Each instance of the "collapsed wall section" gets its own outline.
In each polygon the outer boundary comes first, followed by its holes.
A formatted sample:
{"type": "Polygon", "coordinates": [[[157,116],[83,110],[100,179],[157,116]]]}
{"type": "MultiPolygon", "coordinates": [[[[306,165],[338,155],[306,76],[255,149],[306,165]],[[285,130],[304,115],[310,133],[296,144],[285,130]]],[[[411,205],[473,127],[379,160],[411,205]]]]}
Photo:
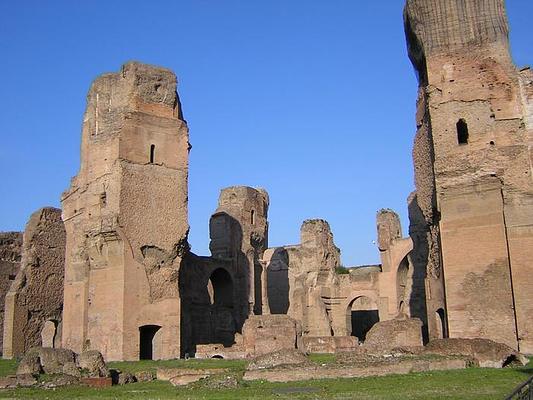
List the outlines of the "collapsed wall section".
{"type": "Polygon", "coordinates": [[[53,347],[59,347],[61,342],[65,245],[65,231],[63,222],[61,218],[61,210],[53,208],[44,208],[33,213],[28,222],[23,236],[22,255],[20,268],[5,298],[5,315],[3,337],[3,357],[8,358],[13,358],[21,355],[32,347],[40,346],[53,347]]]}
{"type": "Polygon", "coordinates": [[[0,351],[3,351],[3,329],[5,317],[5,297],[20,268],[20,264],[22,251],[22,242],[23,234],[19,232],[1,232],[0,235],[0,326],[1,330],[0,339],[0,351]]]}

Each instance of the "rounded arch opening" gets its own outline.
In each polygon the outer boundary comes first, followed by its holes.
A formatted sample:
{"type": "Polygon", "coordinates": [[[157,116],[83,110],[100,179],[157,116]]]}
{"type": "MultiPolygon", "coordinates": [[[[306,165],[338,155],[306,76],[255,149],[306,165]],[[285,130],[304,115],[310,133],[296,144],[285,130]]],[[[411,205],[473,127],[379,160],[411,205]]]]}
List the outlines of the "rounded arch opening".
{"type": "Polygon", "coordinates": [[[360,342],[364,342],[366,339],[366,335],[371,328],[379,321],[379,311],[376,302],[369,297],[365,296],[358,296],[350,302],[347,308],[347,329],[351,336],[354,336],[358,338],[360,342]]]}
{"type": "Polygon", "coordinates": [[[407,311],[406,306],[409,302],[407,296],[407,292],[409,269],[409,264],[407,256],[403,258],[398,267],[396,279],[397,285],[397,295],[398,313],[403,313],[408,314],[408,309],[407,311]]]}
{"type": "Polygon", "coordinates": [[[153,360],[156,347],[155,339],[156,337],[156,333],[160,330],[161,326],[155,325],[145,325],[138,328],[140,337],[139,344],[139,358],[142,360],[153,360]]]}
{"type": "Polygon", "coordinates": [[[445,312],[443,308],[440,308],[436,310],[435,319],[436,317],[436,323],[437,335],[439,339],[447,337],[446,327],[445,312]]]}
{"type": "Polygon", "coordinates": [[[233,282],[230,274],[226,270],[222,268],[217,268],[211,275],[208,282],[208,289],[210,300],[212,305],[230,308],[233,308],[233,282]]]}

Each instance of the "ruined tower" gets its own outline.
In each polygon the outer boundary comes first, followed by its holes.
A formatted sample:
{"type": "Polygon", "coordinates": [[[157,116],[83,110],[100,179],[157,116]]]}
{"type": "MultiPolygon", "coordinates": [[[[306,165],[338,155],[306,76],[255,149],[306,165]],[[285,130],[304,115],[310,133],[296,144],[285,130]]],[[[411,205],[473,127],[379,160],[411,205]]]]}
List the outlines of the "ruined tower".
{"type": "Polygon", "coordinates": [[[511,59],[508,41],[508,29],[503,0],[407,0],[405,11],[405,25],[409,55],[418,75],[417,131],[413,152],[415,168],[416,194],[410,197],[411,234],[414,242],[413,261],[426,266],[426,292],[430,337],[438,337],[449,333],[450,337],[489,338],[529,353],[533,352],[533,304],[530,297],[533,291],[533,195],[531,147],[533,131],[533,73],[528,69],[517,70],[511,59]]]}
{"type": "Polygon", "coordinates": [[[120,72],[101,75],[93,82],[88,95],[82,130],[81,163],[78,175],[72,179],[71,186],[62,196],[63,216],[67,236],[62,345],[77,352],[87,349],[99,349],[107,360],[135,360],[141,358],[175,358],[180,356],[180,301],[178,287],[178,274],[183,255],[188,250],[187,239],[188,228],[187,189],[189,138],[176,89],[176,77],[170,70],[133,62],[124,65],[120,72]]]}

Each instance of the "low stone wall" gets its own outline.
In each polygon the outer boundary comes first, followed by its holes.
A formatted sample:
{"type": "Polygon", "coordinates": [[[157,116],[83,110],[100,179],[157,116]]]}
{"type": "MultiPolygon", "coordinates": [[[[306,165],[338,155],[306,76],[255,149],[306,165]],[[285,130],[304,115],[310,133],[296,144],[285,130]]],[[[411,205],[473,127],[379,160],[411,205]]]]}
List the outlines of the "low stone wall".
{"type": "Polygon", "coordinates": [[[426,359],[404,360],[386,363],[376,363],[372,365],[360,366],[335,365],[317,366],[292,366],[284,368],[278,368],[246,371],[243,378],[245,381],[260,380],[265,380],[271,382],[282,382],[301,381],[315,379],[325,379],[348,378],[391,375],[396,374],[407,374],[413,372],[419,372],[443,370],[463,369],[467,367],[467,360],[462,358],[449,359],[427,360],[426,359]]]}
{"type": "Polygon", "coordinates": [[[308,353],[333,353],[351,351],[355,351],[358,347],[357,339],[353,336],[330,336],[312,337],[306,336],[308,337],[302,337],[302,350],[308,353]]]}

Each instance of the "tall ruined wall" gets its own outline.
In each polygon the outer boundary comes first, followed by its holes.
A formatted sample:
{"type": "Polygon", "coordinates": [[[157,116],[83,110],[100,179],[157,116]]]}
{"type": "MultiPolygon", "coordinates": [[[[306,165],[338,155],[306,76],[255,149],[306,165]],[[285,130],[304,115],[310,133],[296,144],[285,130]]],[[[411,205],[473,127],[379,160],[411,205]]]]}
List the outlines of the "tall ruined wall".
{"type": "Polygon", "coordinates": [[[439,283],[444,281],[448,329],[451,337],[485,337],[532,352],[531,332],[533,308],[527,298],[532,289],[531,266],[533,231],[531,156],[528,146],[531,141],[531,129],[527,124],[531,112],[528,108],[531,82],[516,69],[511,60],[508,45],[508,29],[502,0],[456,0],[447,2],[445,7],[437,0],[408,0],[405,9],[405,25],[410,57],[418,73],[420,83],[414,156],[417,195],[411,199],[411,231],[414,238],[417,263],[427,262],[428,284],[428,316],[443,302],[434,299],[444,292],[439,283]],[[435,249],[440,253],[441,261],[435,257],[435,249]]]}
{"type": "Polygon", "coordinates": [[[340,264],[340,250],[335,246],[329,224],[323,220],[305,220],[301,228],[301,244],[296,246],[287,246],[269,249],[265,252],[263,260],[267,273],[268,298],[270,311],[277,314],[286,313],[302,324],[303,334],[309,336],[330,336],[332,332],[332,322],[328,314],[329,300],[335,296],[335,289],[337,285],[337,278],[335,270],[340,264]]]}
{"type": "Polygon", "coordinates": [[[62,197],[63,213],[67,235],[63,345],[78,352],[88,348],[100,350],[108,360],[138,359],[141,327],[156,326],[154,358],[171,358],[179,356],[180,306],[178,287],[178,274],[183,255],[188,249],[187,188],[189,139],[187,126],[182,116],[175,75],[168,69],[131,62],[124,65],[120,72],[101,75],[93,82],[88,95],[82,131],[81,160],[80,171],[62,197]]]}
{"type": "Polygon", "coordinates": [[[210,249],[214,258],[232,257],[237,269],[248,278],[244,288],[248,292],[249,313],[262,314],[262,268],[259,261],[268,245],[268,214],[269,198],[266,190],[242,186],[235,186],[221,190],[217,209],[210,221],[210,249]]]}
{"type": "Polygon", "coordinates": [[[5,298],[5,316],[3,336],[3,354],[5,358],[20,356],[31,347],[45,345],[51,347],[60,346],[63,298],[64,265],[65,249],[65,231],[61,215],[61,210],[53,208],[44,208],[33,213],[28,222],[23,237],[22,256],[20,269],[5,298]]]}
{"type": "Polygon", "coordinates": [[[262,267],[259,260],[267,246],[268,234],[267,218],[269,201],[265,190],[242,186],[236,186],[223,189],[220,194],[217,208],[210,220],[210,243],[211,257],[201,257],[190,253],[185,257],[179,278],[179,284],[182,303],[182,352],[192,354],[196,352],[196,345],[211,344],[221,344],[228,346],[234,343],[236,333],[241,333],[246,320],[254,311],[258,314],[263,312],[264,277],[262,267]]]}
{"type": "Polygon", "coordinates": [[[19,232],[0,232],[0,326],[2,334],[0,334],[0,350],[3,350],[3,333],[4,319],[5,297],[20,268],[20,264],[22,251],[22,240],[23,234],[19,232]]]}

